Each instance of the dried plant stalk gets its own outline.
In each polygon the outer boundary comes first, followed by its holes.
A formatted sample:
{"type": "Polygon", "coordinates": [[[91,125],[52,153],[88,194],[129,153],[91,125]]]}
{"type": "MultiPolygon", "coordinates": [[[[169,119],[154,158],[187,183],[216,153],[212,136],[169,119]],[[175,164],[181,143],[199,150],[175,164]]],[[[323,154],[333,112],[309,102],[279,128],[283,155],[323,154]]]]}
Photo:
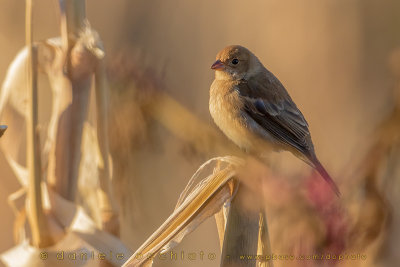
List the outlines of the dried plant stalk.
{"type": "Polygon", "coordinates": [[[232,200],[227,221],[222,252],[221,259],[221,267],[256,267],[256,260],[252,257],[257,256],[259,235],[259,220],[260,222],[259,211],[257,201],[254,197],[254,193],[249,189],[245,185],[241,184],[233,200],[232,200]]]}
{"type": "MultiPolygon", "coordinates": [[[[87,116],[89,102],[91,79],[94,68],[94,62],[85,59],[91,59],[90,51],[85,50],[84,46],[75,46],[78,39],[78,33],[83,29],[85,17],[85,1],[74,1],[60,1],[60,6],[62,13],[62,40],[64,52],[66,56],[67,76],[59,83],[61,94],[66,96],[62,98],[64,102],[59,108],[58,113],[60,114],[57,129],[56,140],[49,159],[49,183],[55,191],[68,200],[74,201],[77,192],[78,178],[81,155],[81,146],[83,126],[87,116]]],[[[64,71],[60,68],[58,71],[64,71]]]]}
{"type": "MultiPolygon", "coordinates": [[[[216,223],[218,234],[221,252],[222,252],[224,240],[225,230],[227,218],[226,213],[229,212],[229,208],[228,206],[227,208],[225,204],[214,216],[216,223]]],[[[221,164],[220,162],[217,162],[217,165],[215,169],[214,168],[214,173],[220,170],[221,164]]],[[[234,191],[233,188],[231,189],[232,193],[234,191]]]]}
{"type": "Polygon", "coordinates": [[[39,141],[38,124],[38,107],[37,103],[38,99],[37,84],[38,67],[37,64],[37,47],[32,45],[32,0],[26,0],[26,44],[30,51],[29,56],[28,73],[29,89],[28,105],[30,113],[27,119],[27,163],[29,171],[29,187],[28,192],[29,206],[29,218],[32,234],[32,242],[35,247],[44,247],[52,244],[52,240],[47,231],[48,227],[43,208],[41,186],[41,157],[39,141]]]}
{"type": "Polygon", "coordinates": [[[263,259],[257,259],[257,267],[273,267],[273,262],[274,261],[270,260],[267,261],[264,257],[268,255],[272,255],[272,251],[270,242],[268,229],[267,218],[265,210],[263,209],[264,210],[260,212],[259,232],[258,241],[258,246],[257,255],[261,255],[263,259]]]}
{"type": "Polygon", "coordinates": [[[109,90],[106,75],[104,59],[100,59],[95,71],[97,118],[97,132],[99,145],[102,161],[102,166],[100,166],[99,177],[100,186],[99,193],[99,203],[103,227],[104,230],[117,236],[119,235],[119,222],[117,206],[114,199],[113,194],[111,180],[111,173],[109,159],[108,125],[108,92],[109,90]]]}
{"type": "MultiPolygon", "coordinates": [[[[68,57],[76,41],[78,35],[79,37],[80,32],[84,25],[84,22],[86,18],[86,0],[59,0],[60,7],[62,16],[61,21],[62,21],[61,26],[61,33],[63,46],[66,52],[68,50],[68,57]]],[[[71,60],[68,63],[68,70],[71,71],[71,60]]]]}

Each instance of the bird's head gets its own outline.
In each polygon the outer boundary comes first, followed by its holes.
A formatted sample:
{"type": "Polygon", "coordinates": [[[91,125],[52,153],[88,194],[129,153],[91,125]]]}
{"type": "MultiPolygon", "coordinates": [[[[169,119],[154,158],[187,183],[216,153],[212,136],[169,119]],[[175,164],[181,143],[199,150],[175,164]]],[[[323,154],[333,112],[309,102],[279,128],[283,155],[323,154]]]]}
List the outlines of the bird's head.
{"type": "Polygon", "coordinates": [[[216,71],[215,78],[219,80],[235,80],[248,79],[262,71],[263,66],[255,55],[246,48],[238,45],[233,45],[226,47],[217,54],[215,63],[210,68],[216,71]]]}

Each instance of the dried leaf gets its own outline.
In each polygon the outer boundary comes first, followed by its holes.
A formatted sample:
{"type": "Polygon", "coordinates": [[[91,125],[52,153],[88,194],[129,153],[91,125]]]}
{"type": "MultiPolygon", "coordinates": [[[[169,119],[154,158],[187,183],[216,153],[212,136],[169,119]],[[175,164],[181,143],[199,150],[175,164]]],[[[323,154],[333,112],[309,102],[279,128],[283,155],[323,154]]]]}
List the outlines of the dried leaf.
{"type": "Polygon", "coordinates": [[[236,174],[235,169],[239,166],[243,165],[243,160],[236,157],[222,157],[210,160],[201,166],[192,178],[179,199],[177,207],[167,220],[152,234],[127,262],[124,266],[143,266],[144,263],[151,267],[152,258],[162,250],[164,251],[170,249],[180,242],[187,234],[191,232],[207,218],[211,216],[220,210],[225,202],[229,201],[232,196],[232,191],[228,183],[236,174]],[[202,180],[195,186],[193,186],[195,180],[199,179],[200,175],[205,168],[213,162],[220,162],[220,161],[229,163],[226,167],[208,176],[202,180]]]}
{"type": "MultiPolygon", "coordinates": [[[[7,266],[18,267],[35,266],[71,266],[72,260],[74,266],[98,266],[100,260],[97,254],[102,253],[106,254],[106,259],[115,266],[121,266],[124,262],[131,254],[129,250],[119,239],[108,233],[99,229],[91,219],[84,211],[82,207],[78,206],[71,202],[64,199],[52,191],[48,191],[44,190],[45,206],[50,209],[51,213],[60,226],[68,230],[67,234],[58,242],[54,246],[43,249],[38,249],[29,245],[29,241],[25,240],[16,246],[5,252],[0,255],[0,261],[7,266]],[[58,260],[56,256],[64,250],[64,260],[58,260]],[[81,253],[87,253],[88,257],[87,261],[80,259],[81,253]],[[76,260],[68,259],[69,253],[76,253],[76,260]],[[116,252],[123,255],[122,259],[117,259],[116,252]],[[47,255],[47,260],[42,260],[41,255],[47,255]],[[90,259],[92,251],[96,258],[90,259]],[[110,251],[114,252],[110,258],[110,251]]],[[[43,184],[43,189],[47,188],[43,184]]]]}

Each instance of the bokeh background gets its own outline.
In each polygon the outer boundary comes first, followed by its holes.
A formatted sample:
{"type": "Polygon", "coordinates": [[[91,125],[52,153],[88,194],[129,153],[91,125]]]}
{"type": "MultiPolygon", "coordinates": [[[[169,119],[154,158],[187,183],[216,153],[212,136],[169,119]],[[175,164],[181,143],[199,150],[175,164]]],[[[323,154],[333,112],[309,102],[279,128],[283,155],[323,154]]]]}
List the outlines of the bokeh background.
{"type": "MultiPolygon", "coordinates": [[[[201,163],[217,153],[199,154],[160,124],[149,119],[141,112],[137,94],[128,93],[132,87],[145,90],[154,89],[165,91],[207,124],[215,127],[208,111],[208,96],[213,74],[210,68],[218,51],[227,45],[238,44],[248,47],[283,83],[309,122],[314,143],[320,159],[345,193],[350,173],[361,160],[370,143],[373,131],[393,106],[393,91],[395,80],[390,63],[394,54],[400,47],[400,2],[396,0],[359,0],[355,1],[337,0],[267,0],[240,1],[236,0],[213,1],[159,0],[146,1],[130,0],[87,0],[87,11],[90,22],[103,39],[110,64],[110,74],[115,94],[111,93],[112,121],[115,125],[111,132],[117,195],[121,208],[122,227],[121,238],[134,251],[171,213],[180,194],[190,177],[201,163]]],[[[0,0],[0,82],[4,79],[8,65],[24,44],[24,1],[0,0]]],[[[159,266],[219,266],[219,243],[214,219],[209,219],[179,245],[174,251],[216,253],[217,259],[213,261],[183,261],[155,263],[159,266]]],[[[8,195],[18,189],[18,183],[2,155],[0,155],[0,209],[2,210],[0,252],[13,246],[12,231],[14,216],[6,201],[8,195]]],[[[34,39],[39,40],[59,35],[59,14],[57,1],[51,0],[34,1],[34,39]]],[[[276,155],[276,166],[283,173],[310,173],[309,168],[289,154],[276,155]]],[[[45,78],[39,104],[41,119],[44,125],[51,107],[45,78]]],[[[271,216],[270,221],[278,220],[271,216]]]]}

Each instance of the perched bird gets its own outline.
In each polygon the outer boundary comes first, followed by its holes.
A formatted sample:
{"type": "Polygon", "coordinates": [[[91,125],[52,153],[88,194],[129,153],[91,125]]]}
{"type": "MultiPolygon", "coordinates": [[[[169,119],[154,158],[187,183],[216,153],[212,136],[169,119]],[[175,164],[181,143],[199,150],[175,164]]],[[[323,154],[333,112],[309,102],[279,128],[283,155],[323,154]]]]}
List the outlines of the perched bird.
{"type": "Polygon", "coordinates": [[[286,150],[291,152],[317,170],[323,178],[327,181],[338,196],[340,195],[339,189],[316,156],[307,123],[303,115],[297,107],[282,84],[271,72],[267,70],[256,56],[246,48],[238,45],[233,45],[225,48],[217,54],[216,61],[211,67],[215,72],[215,78],[210,89],[210,96],[209,107],[211,115],[218,127],[237,145],[244,150],[257,156],[261,156],[272,150],[277,151],[286,150]]]}

